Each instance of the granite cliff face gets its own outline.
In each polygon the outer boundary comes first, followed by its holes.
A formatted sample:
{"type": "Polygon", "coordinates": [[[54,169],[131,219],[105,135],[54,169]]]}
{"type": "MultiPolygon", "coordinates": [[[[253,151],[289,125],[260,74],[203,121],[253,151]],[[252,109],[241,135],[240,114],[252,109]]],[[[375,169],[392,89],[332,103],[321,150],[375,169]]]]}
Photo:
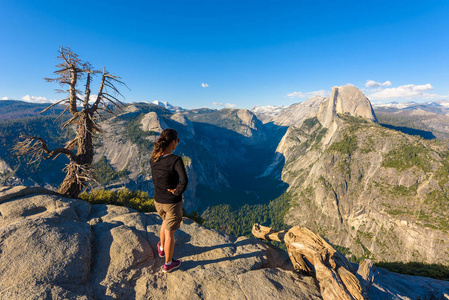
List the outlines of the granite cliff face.
{"type": "Polygon", "coordinates": [[[292,205],[285,219],[286,224],[307,226],[328,238],[333,244],[348,247],[356,257],[370,257],[380,261],[421,261],[429,263],[448,264],[449,250],[448,219],[447,151],[444,146],[385,128],[375,123],[376,119],[369,101],[354,87],[333,88],[331,96],[320,104],[316,117],[306,120],[299,126],[290,126],[278,147],[277,153],[265,174],[279,170],[279,164],[283,164],[281,179],[289,184],[289,192],[294,194],[292,205]]]}
{"type": "Polygon", "coordinates": [[[321,104],[327,99],[324,97],[319,96],[315,96],[301,103],[294,104],[284,109],[271,119],[274,124],[282,126],[300,126],[304,120],[316,116],[321,104]]]}
{"type": "MultiPolygon", "coordinates": [[[[293,272],[286,253],[253,239],[242,237],[236,238],[203,227],[185,217],[182,226],[175,234],[176,246],[174,255],[182,260],[182,267],[166,275],[160,271],[164,260],[157,256],[156,248],[161,223],[161,219],[154,213],[140,213],[125,207],[109,205],[93,205],[81,200],[63,198],[50,191],[39,188],[0,186],[0,299],[202,299],[322,299],[315,277],[301,275],[293,272]]],[[[379,269],[369,291],[370,299],[446,299],[449,295],[449,283],[428,278],[405,276],[379,269]]]]}
{"type": "Polygon", "coordinates": [[[321,103],[317,115],[318,119],[323,126],[329,128],[333,122],[338,122],[338,115],[348,114],[356,117],[360,117],[373,122],[377,121],[370,102],[359,89],[353,86],[345,86],[341,87],[333,87],[330,97],[321,103]]]}

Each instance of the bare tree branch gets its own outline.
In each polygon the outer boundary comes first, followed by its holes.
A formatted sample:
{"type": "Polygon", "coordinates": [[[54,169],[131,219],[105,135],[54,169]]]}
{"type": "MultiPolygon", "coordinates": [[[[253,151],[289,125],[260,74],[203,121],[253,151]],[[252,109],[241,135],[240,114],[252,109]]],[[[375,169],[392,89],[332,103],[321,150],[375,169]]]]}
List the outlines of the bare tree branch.
{"type": "Polygon", "coordinates": [[[73,123],[74,123],[75,120],[79,118],[80,114],[78,113],[76,113],[72,118],[65,122],[62,126],[63,129],[69,125],[73,123]]]}
{"type": "Polygon", "coordinates": [[[90,88],[90,84],[92,79],[91,80],[91,75],[90,71],[87,75],[86,85],[84,99],[84,107],[87,108],[91,92],[90,88]]]}
{"type": "Polygon", "coordinates": [[[65,144],[67,145],[64,147],[70,150],[72,150],[75,145],[77,145],[78,139],[78,137],[75,137],[75,138],[65,144]]]}
{"type": "Polygon", "coordinates": [[[59,119],[60,117],[64,115],[69,108],[71,106],[67,105],[64,110],[55,120],[55,121],[59,119]]]}
{"type": "Polygon", "coordinates": [[[120,105],[125,106],[127,106],[117,98],[112,95],[108,93],[107,93],[103,95],[109,99],[110,98],[112,98],[120,104],[120,105]]]}
{"type": "Polygon", "coordinates": [[[32,163],[38,161],[42,158],[44,159],[48,159],[52,158],[60,153],[64,154],[76,163],[77,157],[74,152],[68,149],[60,147],[53,150],[48,149],[46,142],[42,138],[33,136],[29,136],[21,135],[20,138],[25,140],[18,142],[13,149],[16,153],[12,156],[20,157],[29,154],[33,155],[29,163],[32,163]]]}
{"type": "MultiPolygon", "coordinates": [[[[120,105],[115,102],[111,99],[105,95],[103,95],[102,99],[105,100],[109,101],[110,102],[114,105],[118,107],[120,107],[120,105]]],[[[105,106],[107,107],[105,103],[104,106],[105,106]]]]}
{"type": "Polygon", "coordinates": [[[105,84],[107,84],[105,85],[111,88],[119,95],[123,97],[123,96],[115,86],[110,80],[106,80],[105,84]]]}
{"type": "Polygon", "coordinates": [[[41,114],[47,111],[54,106],[59,104],[64,101],[68,100],[70,98],[66,98],[61,100],[60,100],[57,102],[51,105],[39,113],[41,113],[41,114]]]}
{"type": "Polygon", "coordinates": [[[99,91],[97,95],[97,98],[91,109],[92,112],[95,112],[97,109],[102,97],[103,93],[103,91],[105,83],[105,74],[106,70],[104,68],[103,72],[102,79],[100,84],[99,91]]]}

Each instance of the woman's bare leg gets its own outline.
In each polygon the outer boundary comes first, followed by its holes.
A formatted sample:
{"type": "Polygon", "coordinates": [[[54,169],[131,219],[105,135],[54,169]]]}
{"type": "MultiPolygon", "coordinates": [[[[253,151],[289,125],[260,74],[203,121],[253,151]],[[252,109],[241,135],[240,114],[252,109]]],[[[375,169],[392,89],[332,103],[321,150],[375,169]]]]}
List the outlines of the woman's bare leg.
{"type": "Polygon", "coordinates": [[[164,246],[164,252],[165,250],[165,225],[166,221],[164,220],[161,227],[160,234],[160,238],[161,244],[160,244],[163,248],[164,246]]]}
{"type": "Polygon", "coordinates": [[[170,263],[172,260],[174,249],[175,240],[174,237],[175,230],[165,230],[165,242],[164,246],[165,256],[165,261],[166,263],[170,263]]]}

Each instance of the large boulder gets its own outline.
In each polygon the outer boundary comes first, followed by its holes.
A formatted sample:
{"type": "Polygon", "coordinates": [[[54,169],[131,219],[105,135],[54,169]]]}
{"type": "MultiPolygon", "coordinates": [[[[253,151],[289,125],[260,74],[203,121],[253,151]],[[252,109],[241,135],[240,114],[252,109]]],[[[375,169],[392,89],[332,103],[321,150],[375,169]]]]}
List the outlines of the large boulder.
{"type": "Polygon", "coordinates": [[[10,194],[6,193],[4,188],[0,192],[0,222],[0,287],[2,299],[62,299],[66,298],[87,299],[89,294],[86,284],[89,276],[91,260],[91,230],[86,221],[90,211],[90,204],[83,201],[63,198],[52,193],[31,195],[28,193],[37,190],[33,188],[16,187],[9,190],[10,194]],[[9,198],[12,193],[19,197],[6,202],[4,200],[9,198]]]}
{"type": "Polygon", "coordinates": [[[305,277],[295,273],[285,253],[263,243],[244,237],[236,238],[201,226],[191,220],[185,218],[181,227],[176,233],[175,257],[182,260],[181,268],[169,274],[160,272],[164,261],[155,254],[162,219],[155,213],[140,213],[125,207],[110,205],[93,205],[81,200],[63,198],[47,190],[24,187],[0,187],[0,299],[157,299],[162,298],[175,299],[258,299],[262,298],[291,299],[321,299],[314,277],[305,277]]]}

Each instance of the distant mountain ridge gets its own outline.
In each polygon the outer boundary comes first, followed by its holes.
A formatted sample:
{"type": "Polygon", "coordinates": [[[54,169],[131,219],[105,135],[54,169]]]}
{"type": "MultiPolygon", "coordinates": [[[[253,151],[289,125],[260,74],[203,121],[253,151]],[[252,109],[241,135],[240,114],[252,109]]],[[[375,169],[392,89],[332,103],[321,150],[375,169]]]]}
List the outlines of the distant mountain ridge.
{"type": "MultiPolygon", "coordinates": [[[[436,114],[444,118],[444,105],[410,108],[405,111],[397,108],[373,108],[369,100],[354,86],[335,87],[329,97],[315,97],[288,107],[254,111],[240,109],[195,109],[178,112],[167,109],[168,104],[131,103],[115,117],[101,124],[105,132],[99,139],[94,166],[105,174],[103,184],[110,189],[125,187],[152,192],[149,158],[154,140],[164,128],[175,128],[182,138],[176,153],[182,157],[191,178],[184,205],[190,210],[197,209],[201,211],[207,207],[219,204],[228,204],[238,207],[244,204],[262,204],[287,192],[294,198],[284,223],[308,226],[325,236],[334,244],[351,249],[351,254],[379,259],[408,261],[416,259],[426,262],[447,263],[449,240],[445,234],[448,217],[444,207],[448,202],[447,170],[449,154],[441,141],[425,141],[382,126],[386,115],[395,121],[413,116],[432,130],[432,117],[436,114]],[[408,234],[414,237],[407,241],[408,234]],[[407,200],[413,205],[407,207],[407,200]],[[430,110],[437,108],[439,113],[430,110]]],[[[1,156],[4,160],[2,179],[8,177],[17,166],[8,165],[12,159],[1,156]]],[[[449,128],[439,128],[438,134],[449,134],[449,128]]],[[[5,133],[4,140],[8,139],[10,133],[5,133]]]]}
{"type": "Polygon", "coordinates": [[[32,103],[23,101],[15,100],[0,100],[0,120],[12,120],[16,119],[32,117],[37,116],[51,116],[58,115],[62,113],[65,107],[60,105],[55,106],[44,113],[40,114],[46,108],[52,104],[50,103],[32,103]]]}
{"type": "Polygon", "coordinates": [[[437,100],[439,101],[421,102],[423,103],[411,102],[400,102],[378,103],[373,103],[373,107],[378,108],[383,107],[388,108],[403,109],[408,108],[413,109],[419,107],[424,108],[434,106],[432,107],[448,108],[449,110],[449,100],[437,100]]]}
{"type": "Polygon", "coordinates": [[[403,131],[412,135],[414,131],[410,132],[407,128],[417,130],[416,134],[420,135],[425,138],[432,138],[449,139],[449,101],[436,101],[438,102],[416,103],[398,103],[378,104],[373,106],[379,118],[379,122],[386,125],[392,126],[391,128],[403,131]]]}

